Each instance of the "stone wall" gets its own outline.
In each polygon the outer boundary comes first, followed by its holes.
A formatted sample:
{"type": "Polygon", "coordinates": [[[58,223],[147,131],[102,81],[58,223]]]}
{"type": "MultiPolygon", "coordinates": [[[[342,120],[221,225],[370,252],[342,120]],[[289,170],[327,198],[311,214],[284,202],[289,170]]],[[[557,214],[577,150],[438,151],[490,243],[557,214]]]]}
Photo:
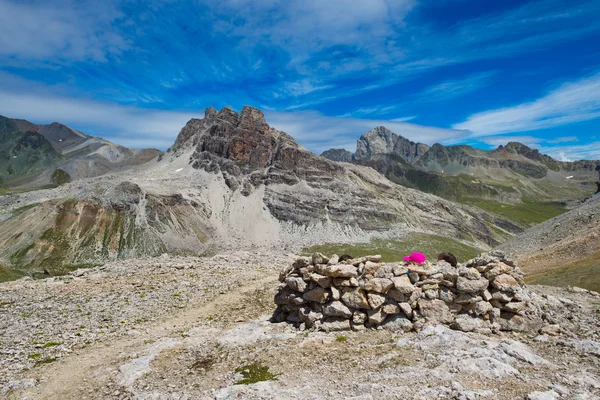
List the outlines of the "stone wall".
{"type": "Polygon", "coordinates": [[[454,267],[442,260],[436,264],[411,265],[404,263],[381,263],[381,256],[369,256],[341,261],[336,254],[328,258],[319,252],[310,257],[301,257],[281,271],[279,279],[281,283],[275,298],[277,308],[273,316],[275,322],[291,322],[302,328],[313,328],[327,331],[374,328],[379,327],[396,331],[408,331],[420,328],[426,324],[445,324],[454,329],[487,333],[503,330],[539,330],[543,324],[540,307],[531,298],[523,280],[523,272],[501,252],[491,252],[454,267]]]}

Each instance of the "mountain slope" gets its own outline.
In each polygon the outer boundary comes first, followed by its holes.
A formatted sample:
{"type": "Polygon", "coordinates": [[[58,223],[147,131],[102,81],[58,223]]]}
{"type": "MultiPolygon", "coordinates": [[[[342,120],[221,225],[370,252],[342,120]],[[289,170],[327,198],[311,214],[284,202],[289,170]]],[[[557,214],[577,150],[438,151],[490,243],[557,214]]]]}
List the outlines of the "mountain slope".
{"type": "Polygon", "coordinates": [[[15,186],[28,181],[44,171],[48,170],[61,163],[65,158],[53,148],[50,142],[41,134],[34,132],[27,132],[25,133],[18,132],[14,133],[0,133],[0,185],[15,186]]]}
{"type": "Polygon", "coordinates": [[[228,108],[219,111],[208,108],[204,119],[191,119],[179,134],[174,144],[160,160],[133,167],[126,172],[112,172],[108,180],[102,177],[85,179],[53,189],[0,198],[0,221],[0,263],[30,271],[49,271],[119,258],[168,253],[199,254],[209,249],[273,247],[296,250],[311,244],[363,242],[375,237],[400,237],[415,232],[427,232],[444,237],[450,237],[484,250],[521,230],[509,221],[471,207],[464,207],[440,198],[394,184],[372,169],[357,165],[336,163],[313,154],[296,143],[292,137],[267,125],[261,111],[246,106],[239,114],[228,108]]]}
{"type": "Polygon", "coordinates": [[[161,154],[159,150],[154,149],[132,150],[112,143],[103,139],[92,137],[60,123],[54,123],[46,125],[37,125],[28,121],[19,119],[12,119],[0,116],[0,133],[3,139],[0,143],[0,177],[4,178],[4,185],[11,187],[19,186],[27,189],[44,186],[52,183],[52,173],[59,168],[67,172],[72,179],[77,179],[102,175],[111,171],[145,163],[161,154]],[[22,155],[16,158],[12,155],[14,143],[29,141],[29,156],[22,155]],[[13,174],[7,172],[8,165],[20,164],[24,166],[20,168],[12,168],[13,174]]]}
{"type": "Polygon", "coordinates": [[[523,270],[528,273],[532,282],[559,284],[563,286],[571,284],[596,290],[600,290],[600,232],[600,195],[597,194],[578,208],[530,228],[499,247],[518,261],[523,270]]]}

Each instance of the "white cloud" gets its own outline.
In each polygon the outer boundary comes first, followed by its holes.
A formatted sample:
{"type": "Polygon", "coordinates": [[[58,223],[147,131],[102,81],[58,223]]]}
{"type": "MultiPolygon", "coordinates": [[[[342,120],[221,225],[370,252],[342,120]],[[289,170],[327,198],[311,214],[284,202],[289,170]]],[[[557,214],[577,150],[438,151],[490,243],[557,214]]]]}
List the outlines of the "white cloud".
{"type": "Polygon", "coordinates": [[[61,60],[76,61],[90,60],[105,61],[108,54],[118,54],[130,45],[113,27],[113,23],[122,16],[111,1],[91,2],[79,2],[74,0],[50,1],[17,2],[10,0],[0,0],[0,55],[27,60],[50,60],[55,63],[61,60]]]}
{"type": "Polygon", "coordinates": [[[42,124],[54,122],[60,122],[94,136],[99,136],[125,146],[136,148],[143,148],[154,147],[164,149],[172,145],[178,133],[188,120],[194,117],[199,118],[203,117],[204,112],[178,112],[139,108],[95,101],[41,94],[7,92],[0,89],[0,114],[8,117],[26,119],[32,122],[42,124]]]}
{"type": "Polygon", "coordinates": [[[600,72],[594,75],[575,82],[565,84],[551,91],[546,95],[534,101],[510,107],[487,111],[472,115],[464,122],[453,125],[453,128],[471,131],[473,136],[483,136],[517,132],[524,132],[555,127],[573,123],[595,119],[600,117],[600,72]]]}
{"type": "Polygon", "coordinates": [[[491,78],[495,75],[494,71],[472,74],[462,78],[442,82],[425,89],[420,95],[421,100],[432,101],[446,100],[452,98],[458,97],[462,95],[474,92],[490,84],[491,78]]]}
{"type": "Polygon", "coordinates": [[[583,145],[562,146],[552,147],[541,147],[540,150],[541,153],[547,154],[556,159],[563,161],[586,160],[600,160],[600,142],[594,142],[583,145]]]}
{"type": "Polygon", "coordinates": [[[530,136],[498,136],[496,137],[492,136],[490,137],[486,137],[479,139],[484,143],[495,146],[505,145],[509,142],[518,142],[526,145],[533,148],[540,148],[540,142],[544,142],[544,139],[534,137],[530,136]]]}
{"type": "Polygon", "coordinates": [[[388,120],[333,117],[325,116],[315,111],[280,112],[268,111],[265,114],[267,121],[270,125],[291,135],[300,143],[312,151],[318,154],[330,148],[344,148],[353,152],[356,148],[356,140],[363,134],[377,126],[383,125],[392,131],[413,141],[429,144],[451,140],[456,140],[468,136],[468,132],[450,129],[438,128],[388,120]]]}

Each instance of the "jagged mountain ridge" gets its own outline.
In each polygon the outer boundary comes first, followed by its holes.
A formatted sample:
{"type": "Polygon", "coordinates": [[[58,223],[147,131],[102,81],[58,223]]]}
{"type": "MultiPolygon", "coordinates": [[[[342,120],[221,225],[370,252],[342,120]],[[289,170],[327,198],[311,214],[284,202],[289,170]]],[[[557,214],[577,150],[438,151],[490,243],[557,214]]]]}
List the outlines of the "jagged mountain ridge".
{"type": "MultiPolygon", "coordinates": [[[[512,203],[533,199],[566,201],[582,198],[595,190],[595,173],[600,167],[600,162],[586,160],[571,162],[558,161],[520,143],[512,142],[491,151],[477,149],[467,145],[445,146],[437,143],[422,153],[417,151],[419,157],[410,157],[399,153],[378,132],[384,132],[386,138],[399,137],[398,141],[404,143],[412,150],[419,146],[383,128],[378,128],[363,135],[358,139],[356,153],[351,155],[350,162],[373,167],[393,181],[406,186],[412,187],[450,199],[459,201],[464,197],[478,197],[512,203]],[[378,149],[370,152],[366,150],[371,148],[378,149]]],[[[337,161],[336,152],[326,151],[323,156],[337,161]]],[[[345,155],[347,163],[350,157],[345,155]]]]}
{"type": "Polygon", "coordinates": [[[58,189],[33,192],[3,198],[5,212],[0,230],[0,261],[12,266],[39,271],[48,268],[48,263],[65,266],[105,262],[110,259],[167,253],[201,253],[210,248],[238,248],[275,247],[296,250],[311,244],[329,242],[363,242],[373,237],[398,237],[413,231],[430,232],[440,236],[454,238],[484,249],[521,230],[506,220],[474,208],[461,206],[434,196],[394,184],[372,169],[356,165],[336,163],[313,154],[296,143],[292,137],[267,125],[261,111],[246,106],[239,114],[228,108],[218,111],[208,108],[204,119],[191,119],[180,132],[174,144],[158,161],[141,165],[126,172],[72,182],[58,189]]]}
{"type": "Polygon", "coordinates": [[[51,182],[51,176],[54,170],[59,168],[65,171],[74,179],[97,176],[104,174],[110,171],[144,163],[160,155],[161,151],[154,149],[133,150],[112,143],[103,139],[90,136],[62,124],[56,122],[46,125],[38,125],[22,119],[11,119],[0,115],[0,133],[4,139],[0,145],[0,165],[6,165],[0,171],[0,175],[7,186],[20,186],[31,187],[42,186],[51,182]],[[34,148],[15,148],[10,144],[20,140],[25,135],[31,143],[34,138],[38,145],[34,148]],[[39,158],[46,161],[39,163],[39,158]],[[18,167],[27,164],[26,168],[18,167]],[[11,169],[15,173],[8,173],[11,169]]]}

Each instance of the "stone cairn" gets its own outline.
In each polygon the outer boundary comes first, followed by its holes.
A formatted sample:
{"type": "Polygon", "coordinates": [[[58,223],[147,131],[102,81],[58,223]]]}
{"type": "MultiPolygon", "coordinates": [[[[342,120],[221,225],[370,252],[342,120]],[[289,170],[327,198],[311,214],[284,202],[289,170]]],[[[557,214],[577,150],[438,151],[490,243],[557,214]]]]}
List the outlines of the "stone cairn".
{"type": "Polygon", "coordinates": [[[412,265],[405,263],[381,263],[381,256],[368,256],[341,261],[337,254],[328,258],[320,253],[297,259],[293,264],[282,269],[279,279],[281,283],[275,298],[277,307],[272,320],[276,322],[291,322],[301,329],[310,328],[328,331],[349,330],[360,330],[379,327],[395,331],[405,331],[418,330],[426,324],[445,324],[454,329],[469,332],[491,333],[503,330],[538,330],[542,324],[539,307],[532,301],[524,285],[523,274],[516,265],[501,252],[494,251],[454,267],[442,260],[435,264],[412,265]]]}

